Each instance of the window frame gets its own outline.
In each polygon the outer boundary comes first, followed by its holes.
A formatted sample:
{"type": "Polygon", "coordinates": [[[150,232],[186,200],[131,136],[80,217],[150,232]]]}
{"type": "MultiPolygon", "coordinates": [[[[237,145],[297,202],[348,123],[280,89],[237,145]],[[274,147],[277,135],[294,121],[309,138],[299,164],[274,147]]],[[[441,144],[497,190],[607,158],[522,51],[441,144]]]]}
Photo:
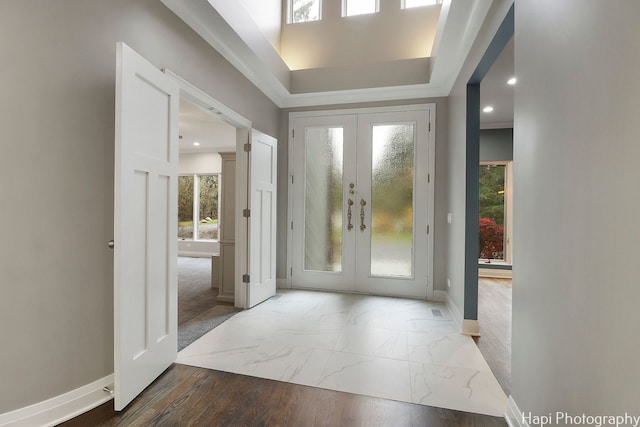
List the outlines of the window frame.
{"type": "Polygon", "coordinates": [[[294,22],[293,18],[294,16],[294,11],[293,9],[295,0],[287,0],[287,15],[286,24],[297,24],[313,22],[322,21],[323,0],[317,0],[319,9],[318,14],[318,18],[311,20],[294,22]]]}
{"type": "Polygon", "coordinates": [[[193,184],[193,204],[192,208],[193,236],[192,238],[181,238],[177,236],[178,241],[190,241],[213,242],[218,242],[220,239],[207,239],[199,238],[199,227],[200,197],[200,182],[199,178],[202,176],[217,176],[218,184],[218,204],[217,208],[218,214],[218,231],[221,223],[219,221],[221,208],[220,201],[220,185],[222,177],[222,173],[180,173],[178,177],[192,177],[194,181],[193,184]]]}
{"type": "Polygon", "coordinates": [[[409,10],[418,8],[423,7],[436,6],[434,5],[442,4],[442,0],[432,0],[435,2],[431,4],[430,4],[415,6],[406,7],[406,0],[401,0],[401,10],[409,10]]]}
{"type": "Polygon", "coordinates": [[[504,197],[504,227],[503,246],[504,260],[493,259],[489,260],[485,258],[478,258],[479,265],[512,265],[513,226],[513,160],[504,160],[500,161],[481,161],[479,166],[492,165],[505,166],[504,197]]]}
{"type": "Polygon", "coordinates": [[[351,15],[347,15],[348,5],[348,1],[350,0],[342,0],[342,10],[341,15],[343,18],[350,17],[365,15],[370,15],[381,12],[380,11],[380,0],[373,0],[375,3],[375,9],[373,12],[369,12],[351,15]]]}

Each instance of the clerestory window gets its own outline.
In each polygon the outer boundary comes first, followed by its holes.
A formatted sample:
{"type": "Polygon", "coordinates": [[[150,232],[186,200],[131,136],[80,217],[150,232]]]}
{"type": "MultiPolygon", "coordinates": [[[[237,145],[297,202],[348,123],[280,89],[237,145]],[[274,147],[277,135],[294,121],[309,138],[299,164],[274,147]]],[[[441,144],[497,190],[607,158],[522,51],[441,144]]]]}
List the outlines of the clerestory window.
{"type": "Polygon", "coordinates": [[[321,0],[288,0],[288,23],[297,23],[321,20],[321,0]]]}
{"type": "Polygon", "coordinates": [[[402,0],[402,9],[406,9],[418,7],[434,5],[442,3],[442,0],[402,0]]]}
{"type": "Polygon", "coordinates": [[[379,0],[343,0],[342,9],[343,9],[342,14],[343,17],[350,16],[375,13],[379,12],[379,0]]]}

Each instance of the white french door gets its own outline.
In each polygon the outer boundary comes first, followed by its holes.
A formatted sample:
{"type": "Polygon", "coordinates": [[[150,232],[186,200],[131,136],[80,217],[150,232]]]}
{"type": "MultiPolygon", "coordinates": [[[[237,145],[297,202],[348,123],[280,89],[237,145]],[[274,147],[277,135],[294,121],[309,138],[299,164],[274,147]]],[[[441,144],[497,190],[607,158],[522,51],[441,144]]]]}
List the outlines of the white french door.
{"type": "Polygon", "coordinates": [[[292,186],[293,204],[291,274],[294,287],[426,298],[429,284],[429,222],[432,215],[429,209],[431,188],[429,181],[430,132],[429,128],[430,110],[423,107],[419,109],[387,112],[356,112],[347,114],[293,117],[292,186]]]}
{"type": "Polygon", "coordinates": [[[277,181],[277,140],[256,130],[251,130],[251,150],[247,153],[249,160],[248,194],[249,208],[251,213],[248,219],[249,278],[247,286],[248,309],[276,295],[276,259],[277,181]]]}

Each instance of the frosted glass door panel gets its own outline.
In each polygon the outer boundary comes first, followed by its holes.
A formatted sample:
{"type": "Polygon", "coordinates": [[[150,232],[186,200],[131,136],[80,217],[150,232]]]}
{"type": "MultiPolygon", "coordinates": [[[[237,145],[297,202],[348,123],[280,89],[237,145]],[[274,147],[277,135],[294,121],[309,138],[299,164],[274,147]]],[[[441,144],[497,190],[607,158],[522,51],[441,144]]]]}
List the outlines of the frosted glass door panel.
{"type": "Polygon", "coordinates": [[[304,165],[305,175],[304,244],[304,270],[311,271],[342,272],[343,226],[343,149],[344,129],[340,127],[317,127],[315,128],[306,128],[304,141],[305,147],[304,165]]]}
{"type": "Polygon", "coordinates": [[[413,253],[414,154],[415,140],[415,126],[411,124],[395,124],[391,125],[376,125],[372,127],[371,204],[371,268],[370,272],[372,276],[392,276],[411,277],[413,273],[412,259],[413,253]]]}

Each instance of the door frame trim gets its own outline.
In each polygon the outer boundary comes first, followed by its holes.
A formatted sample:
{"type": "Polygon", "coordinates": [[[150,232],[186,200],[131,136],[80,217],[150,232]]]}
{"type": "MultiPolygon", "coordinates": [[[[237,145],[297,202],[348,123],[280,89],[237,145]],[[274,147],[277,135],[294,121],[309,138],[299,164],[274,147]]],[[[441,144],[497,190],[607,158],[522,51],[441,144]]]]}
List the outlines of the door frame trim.
{"type": "MultiPolygon", "coordinates": [[[[241,308],[247,308],[248,301],[247,286],[242,280],[242,275],[248,271],[248,240],[247,219],[242,216],[242,211],[246,206],[248,198],[247,176],[248,170],[248,156],[236,155],[236,198],[235,221],[235,278],[234,282],[235,294],[234,306],[241,308]]],[[[252,128],[252,122],[181,77],[169,69],[165,68],[162,71],[178,84],[180,91],[180,97],[185,99],[216,114],[223,120],[236,128],[236,153],[244,153],[244,144],[248,142],[252,128]]]]}
{"type": "Polygon", "coordinates": [[[427,273],[427,299],[432,300],[434,296],[433,272],[434,264],[434,240],[435,164],[436,122],[436,103],[424,103],[385,107],[373,107],[294,112],[289,112],[288,123],[288,133],[287,137],[288,145],[287,186],[287,250],[286,281],[281,282],[288,288],[293,287],[291,271],[293,256],[293,231],[289,225],[293,219],[293,186],[292,182],[294,154],[293,149],[293,138],[294,120],[298,118],[317,117],[341,115],[403,112],[420,110],[429,112],[430,130],[428,134],[428,171],[430,178],[427,187],[429,194],[427,200],[427,224],[429,228],[427,247],[428,268],[427,273]]]}

